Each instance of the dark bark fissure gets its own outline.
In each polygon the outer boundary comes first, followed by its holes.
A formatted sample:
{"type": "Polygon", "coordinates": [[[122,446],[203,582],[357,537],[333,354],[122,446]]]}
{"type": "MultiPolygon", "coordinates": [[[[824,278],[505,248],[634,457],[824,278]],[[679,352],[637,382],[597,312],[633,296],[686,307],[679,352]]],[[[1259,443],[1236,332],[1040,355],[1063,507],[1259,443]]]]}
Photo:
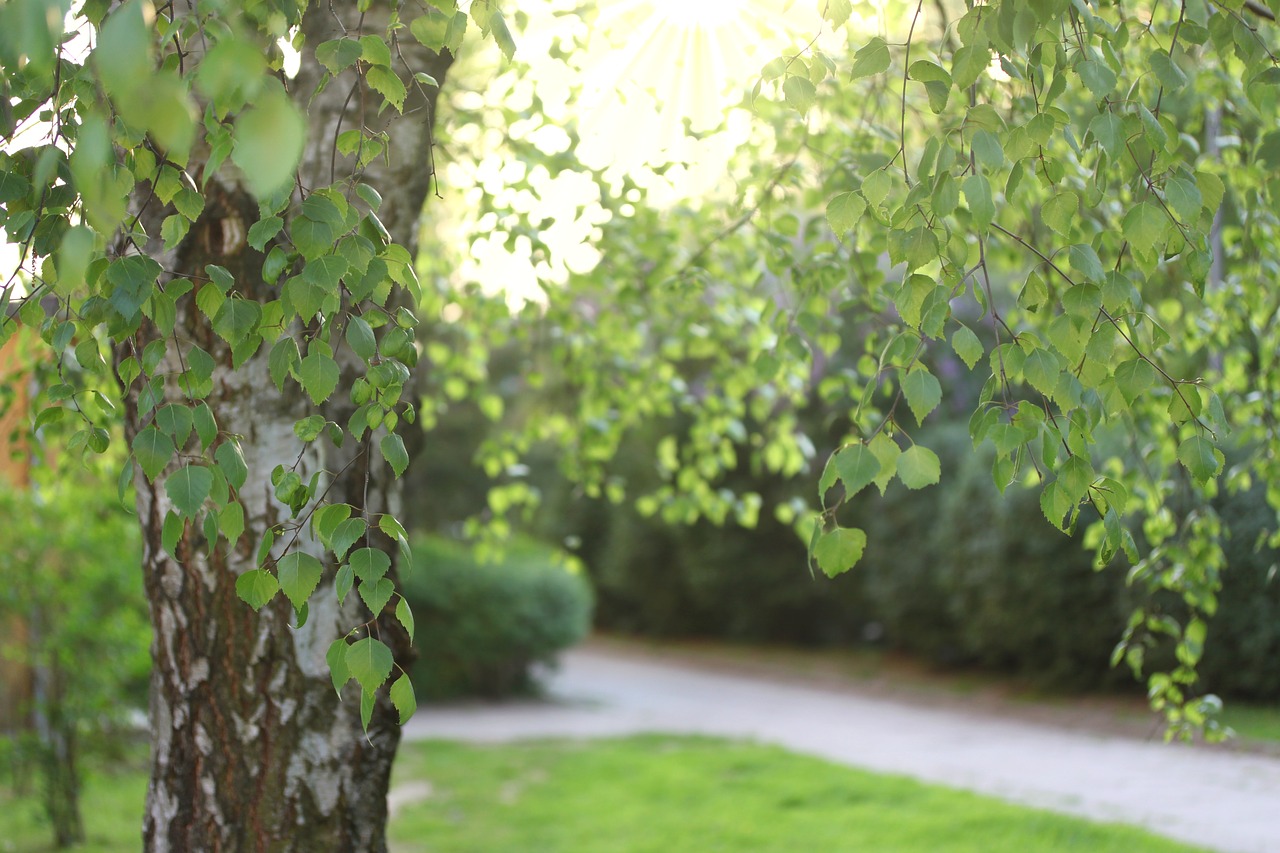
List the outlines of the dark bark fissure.
{"type": "MultiPolygon", "coordinates": [[[[282,595],[256,613],[235,592],[236,577],[254,567],[258,544],[267,528],[290,521],[290,511],[276,500],[270,476],[275,465],[295,466],[305,481],[318,471],[328,478],[327,499],[373,514],[399,511],[396,484],[385,464],[375,464],[368,443],[349,439],[341,449],[322,441],[303,451],[293,432],[293,422],[316,411],[344,426],[351,412],[347,389],[360,368],[347,353],[335,352],[344,374],[332,401],[317,409],[292,382],[279,393],[266,368],[270,343],[240,366],[194,303],[208,263],[231,270],[239,296],[269,301],[279,291],[261,280],[262,255],[244,245],[243,235],[259,215],[256,202],[221,173],[208,181],[205,210],[177,251],[165,253],[157,243],[145,247],[172,275],[197,281],[195,290],[178,300],[176,325],[158,372],[166,374],[165,402],[187,402],[177,379],[193,344],[207,351],[215,361],[213,389],[205,399],[219,426],[218,444],[238,435],[250,473],[236,496],[245,509],[245,533],[236,544],[207,542],[201,524],[188,522],[171,556],[161,544],[169,502],[163,474],[153,484],[137,473],[138,508],[144,535],[143,567],[153,629],[151,697],[152,765],[143,834],[151,853],[385,851],[386,791],[400,734],[397,713],[382,692],[366,735],[359,722],[359,694],[349,685],[340,702],[331,685],[323,654],[332,641],[371,618],[354,593],[339,607],[333,591],[334,564],[329,562],[305,627],[294,629],[292,610],[282,595]]],[[[390,127],[390,163],[373,163],[361,176],[385,197],[381,217],[396,240],[414,252],[417,221],[430,182],[426,167],[433,96],[410,98],[405,117],[390,127]]],[[[348,130],[374,118],[350,113],[344,94],[354,79],[349,71],[304,105],[311,132],[298,179],[304,188],[328,184],[337,121],[348,130]]],[[[409,639],[389,610],[377,616],[374,629],[402,663],[409,661],[409,639]]],[[[330,6],[304,21],[310,47],[339,33],[330,6]]],[[[126,399],[126,437],[130,442],[154,415],[139,405],[139,382],[126,399]]],[[[450,59],[404,46],[411,63],[442,80],[450,59]]],[[[304,97],[314,90],[319,73],[311,52],[293,88],[304,97]]],[[[142,352],[159,332],[146,320],[120,356],[142,352]]],[[[140,222],[154,235],[168,211],[153,200],[140,211],[140,222]]],[[[296,546],[324,557],[304,531],[296,546]]],[[[180,453],[202,455],[194,435],[180,453]]],[[[270,553],[276,559],[291,536],[283,536],[270,553]]]]}

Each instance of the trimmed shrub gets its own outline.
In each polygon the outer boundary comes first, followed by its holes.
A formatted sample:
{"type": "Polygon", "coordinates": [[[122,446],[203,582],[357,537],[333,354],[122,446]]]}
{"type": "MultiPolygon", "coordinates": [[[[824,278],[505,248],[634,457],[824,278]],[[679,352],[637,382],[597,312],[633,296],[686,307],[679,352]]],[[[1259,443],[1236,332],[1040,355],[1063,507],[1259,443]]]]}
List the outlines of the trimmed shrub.
{"type": "Polygon", "coordinates": [[[427,700],[468,695],[497,699],[533,688],[531,668],[536,664],[553,664],[557,653],[582,639],[591,627],[592,593],[584,576],[569,559],[541,545],[526,541],[512,543],[501,563],[479,563],[469,545],[435,536],[421,538],[414,543],[415,567],[403,577],[404,593],[414,611],[417,625],[415,645],[422,650],[409,672],[417,694],[427,700]]]}
{"type": "Polygon", "coordinates": [[[991,478],[992,454],[985,448],[960,461],[944,494],[938,534],[945,544],[942,563],[951,606],[963,646],[981,666],[1018,673],[1042,686],[1062,690],[1128,683],[1129,671],[1110,667],[1111,652],[1124,629],[1135,595],[1127,589],[1124,570],[1116,563],[1095,571],[1092,552],[1083,547],[1083,532],[1092,520],[1087,509],[1079,522],[1077,535],[1068,536],[1053,528],[1040,511],[1039,490],[1013,483],[1001,497],[991,478]]]}

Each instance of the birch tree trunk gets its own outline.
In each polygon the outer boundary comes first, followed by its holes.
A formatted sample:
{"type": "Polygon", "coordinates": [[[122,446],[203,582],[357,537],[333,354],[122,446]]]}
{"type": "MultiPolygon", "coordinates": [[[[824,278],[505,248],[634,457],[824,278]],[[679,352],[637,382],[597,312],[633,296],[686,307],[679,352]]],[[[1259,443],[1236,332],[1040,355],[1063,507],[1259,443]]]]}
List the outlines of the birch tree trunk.
{"type": "MultiPolygon", "coordinates": [[[[385,850],[386,792],[400,734],[397,714],[382,692],[366,734],[362,729],[356,685],[338,699],[324,657],[330,643],[371,618],[359,596],[351,594],[338,606],[331,558],[302,629],[294,629],[294,613],[282,595],[256,613],[236,596],[236,578],[253,567],[264,532],[292,514],[276,497],[270,474],[277,465],[295,469],[306,482],[317,473],[328,486],[326,499],[375,513],[397,509],[397,485],[386,465],[349,436],[342,449],[319,441],[304,450],[293,429],[295,421],[318,410],[291,381],[280,394],[268,373],[268,345],[239,366],[195,303],[194,291],[177,301],[178,320],[156,375],[178,375],[193,344],[214,357],[213,390],[205,400],[220,430],[209,452],[238,435],[249,473],[237,494],[245,515],[245,533],[230,547],[224,538],[211,545],[201,528],[188,522],[167,551],[165,525],[172,503],[159,478],[134,477],[144,540],[145,585],[153,628],[151,698],[152,758],[144,824],[145,849],[151,853],[182,853],[259,851],[313,853],[385,850]]],[[[308,141],[298,178],[301,190],[327,185],[352,173],[352,165],[332,150],[338,130],[385,123],[391,140],[389,158],[369,165],[361,178],[384,195],[381,217],[394,239],[414,253],[418,220],[430,180],[431,117],[436,96],[413,87],[410,73],[423,70],[442,81],[450,60],[407,42],[399,47],[408,67],[396,69],[412,92],[403,116],[363,114],[364,82],[349,68],[313,98],[322,70],[315,61],[315,44],[358,29],[354,14],[323,3],[303,20],[307,41],[298,78],[288,83],[309,123],[308,141]]],[[[231,270],[238,291],[266,303],[280,294],[262,278],[263,255],[245,244],[245,233],[258,217],[258,204],[226,166],[208,181],[205,210],[175,251],[164,252],[158,238],[145,248],[173,278],[204,279],[206,263],[231,270]]],[[[411,653],[406,635],[388,610],[375,620],[377,634],[404,664],[411,653]]],[[[156,416],[138,382],[126,400],[129,441],[156,416]]],[[[134,204],[149,234],[157,235],[167,210],[140,190],[134,204]]],[[[349,384],[345,377],[321,414],[345,425],[349,384]]],[[[119,355],[141,354],[159,335],[147,321],[119,355]]],[[[324,549],[304,532],[295,546],[325,561],[324,549]]],[[[164,383],[164,401],[184,400],[179,383],[171,378],[164,383]]],[[[365,32],[377,32],[376,9],[364,17],[365,32]]],[[[198,453],[201,445],[192,435],[185,449],[198,453]]]]}

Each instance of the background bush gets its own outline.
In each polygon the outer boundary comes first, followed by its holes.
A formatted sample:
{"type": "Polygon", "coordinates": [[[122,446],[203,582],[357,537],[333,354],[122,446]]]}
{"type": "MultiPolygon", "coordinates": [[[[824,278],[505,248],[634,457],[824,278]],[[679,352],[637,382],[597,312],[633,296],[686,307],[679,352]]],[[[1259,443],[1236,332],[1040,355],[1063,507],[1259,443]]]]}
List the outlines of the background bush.
{"type": "MultiPolygon", "coordinates": [[[[1013,484],[1002,497],[992,482],[990,452],[973,448],[964,423],[943,424],[922,431],[915,437],[940,455],[944,479],[939,486],[914,492],[895,482],[883,497],[872,487],[849,504],[844,522],[866,528],[870,542],[854,570],[833,580],[808,574],[804,543],[765,511],[757,529],[719,528],[708,523],[676,528],[638,514],[631,506],[577,498],[562,486],[551,484],[540,533],[558,540],[575,537],[598,594],[597,626],[622,633],[827,645],[873,641],[944,666],[976,666],[1023,676],[1044,689],[1140,688],[1127,669],[1110,667],[1111,653],[1141,592],[1130,588],[1120,562],[1096,572],[1082,540],[1089,518],[1082,518],[1076,537],[1053,530],[1040,511],[1038,490],[1013,484]]],[[[1215,507],[1234,533],[1225,544],[1228,567],[1201,668],[1201,690],[1262,701],[1280,697],[1280,581],[1276,577],[1280,553],[1258,545],[1260,532],[1275,529],[1275,513],[1266,505],[1262,486],[1218,499],[1215,507]]],[[[813,490],[808,479],[789,482],[741,473],[730,487],[763,493],[768,508],[813,490]]],[[[630,445],[619,470],[639,493],[658,482],[652,472],[653,448],[662,433],[630,445]]],[[[1155,650],[1148,659],[1158,662],[1166,650],[1155,650]]]]}
{"type": "Polygon", "coordinates": [[[552,664],[557,653],[582,639],[591,628],[592,596],[588,582],[571,561],[551,549],[526,540],[513,542],[500,563],[479,563],[469,546],[438,536],[422,536],[414,544],[414,568],[403,576],[404,592],[414,612],[417,625],[415,645],[421,653],[409,672],[418,696],[430,699],[470,695],[498,698],[529,689],[533,664],[552,664]]]}
{"type": "MultiPolygon", "coordinates": [[[[667,524],[662,518],[641,516],[630,504],[587,499],[548,473],[546,493],[536,532],[551,541],[572,543],[586,565],[597,597],[596,625],[609,631],[662,637],[705,636],[744,640],[770,640],[807,645],[853,642],[862,635],[863,591],[858,583],[846,577],[831,579],[806,571],[806,547],[790,527],[777,521],[770,509],[813,487],[810,483],[737,471],[725,484],[731,489],[761,493],[765,507],[755,528],[745,529],[732,524],[720,527],[705,520],[690,526],[667,524]]],[[[633,495],[645,494],[661,485],[653,463],[657,442],[675,426],[667,422],[627,441],[614,467],[633,495]]]]}
{"type": "Polygon", "coordinates": [[[1215,504],[1218,513],[1231,529],[1231,537],[1223,544],[1227,565],[1217,613],[1210,621],[1208,639],[1199,669],[1206,689],[1223,695],[1258,700],[1280,700],[1280,579],[1277,567],[1280,562],[1280,551],[1266,546],[1263,538],[1277,527],[1276,512],[1265,501],[1265,484],[1255,483],[1252,487],[1235,494],[1220,495],[1215,504]]]}

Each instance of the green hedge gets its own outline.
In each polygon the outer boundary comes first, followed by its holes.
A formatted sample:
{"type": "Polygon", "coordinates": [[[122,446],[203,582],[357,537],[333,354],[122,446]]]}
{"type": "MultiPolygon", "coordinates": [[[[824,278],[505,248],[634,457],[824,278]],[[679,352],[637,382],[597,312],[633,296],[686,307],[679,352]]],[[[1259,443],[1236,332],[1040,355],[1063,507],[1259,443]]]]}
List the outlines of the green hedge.
{"type": "MultiPolygon", "coordinates": [[[[856,579],[815,577],[806,570],[806,547],[789,527],[776,521],[771,512],[762,512],[755,530],[701,522],[691,526],[670,525],[657,518],[642,517],[630,506],[582,498],[572,486],[547,475],[538,533],[549,541],[576,542],[575,552],[586,564],[597,596],[596,625],[614,632],[669,637],[708,636],[746,640],[770,640],[807,645],[854,642],[861,636],[863,591],[856,579]]],[[[614,469],[637,495],[657,487],[653,448],[671,424],[658,424],[649,435],[634,437],[624,445],[614,469]]],[[[759,492],[771,508],[812,487],[810,483],[736,473],[727,484],[730,488],[759,492]]]]}
{"type": "Polygon", "coordinates": [[[888,641],[943,663],[970,663],[1022,675],[1043,685],[1063,689],[1122,682],[1126,674],[1109,669],[1109,659],[1133,602],[1119,566],[1096,571],[1078,536],[1068,537],[1055,530],[1041,514],[1038,490],[1011,485],[1002,497],[991,481],[991,453],[973,450],[965,426],[955,425],[931,430],[920,439],[938,452],[944,466],[941,486],[916,493],[894,485],[885,499],[866,499],[859,505],[876,518],[862,572],[869,589],[873,609],[884,621],[888,641]]]}
{"type": "Polygon", "coordinates": [[[1208,638],[1200,667],[1201,675],[1207,689],[1220,694],[1262,701],[1280,699],[1280,551],[1266,546],[1264,537],[1277,529],[1277,513],[1265,502],[1266,486],[1255,482],[1251,488],[1232,495],[1221,496],[1214,502],[1219,514],[1231,528],[1231,537],[1223,544],[1227,566],[1217,614],[1210,620],[1208,638]]]}
{"type": "Polygon", "coordinates": [[[593,597],[585,577],[563,555],[529,541],[513,542],[501,563],[477,562],[469,546],[437,536],[420,537],[414,544],[414,568],[403,576],[404,592],[415,614],[417,626],[415,645],[421,652],[409,671],[417,694],[427,700],[468,695],[498,698],[532,688],[531,669],[536,664],[553,664],[557,653],[582,639],[590,629],[593,597]]]}

